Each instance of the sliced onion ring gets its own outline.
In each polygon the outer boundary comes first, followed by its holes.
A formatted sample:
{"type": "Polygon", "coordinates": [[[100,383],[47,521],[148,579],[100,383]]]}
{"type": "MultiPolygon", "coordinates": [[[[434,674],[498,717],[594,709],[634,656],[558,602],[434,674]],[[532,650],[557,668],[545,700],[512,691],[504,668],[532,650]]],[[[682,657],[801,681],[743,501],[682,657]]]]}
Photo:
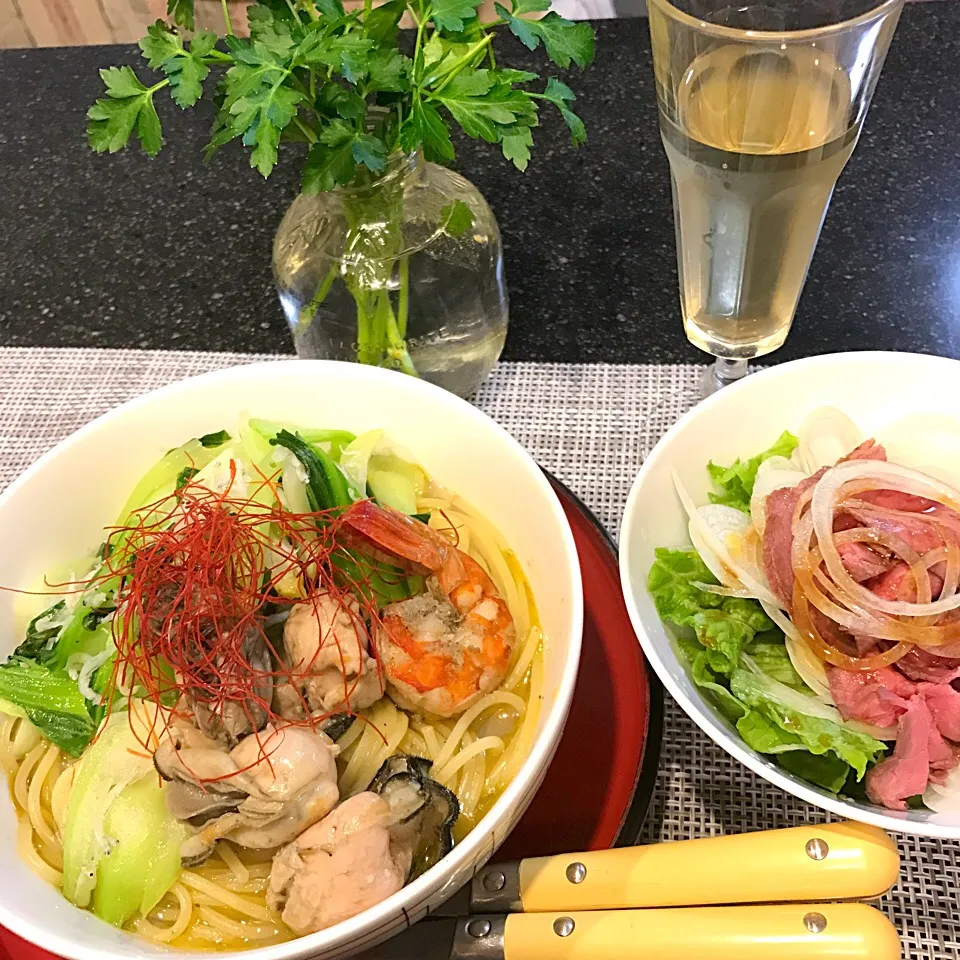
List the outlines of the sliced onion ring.
{"type": "Polygon", "coordinates": [[[824,562],[833,580],[847,593],[876,610],[897,616],[915,617],[941,614],[960,607],[960,592],[925,604],[887,600],[873,594],[869,589],[856,582],[846,571],[834,540],[833,529],[835,510],[844,486],[853,481],[869,478],[881,482],[877,489],[893,488],[935,500],[953,509],[960,509],[960,492],[949,485],[909,468],[883,461],[854,460],[839,464],[828,471],[818,482],[814,488],[811,507],[814,529],[824,562]]]}
{"type": "MultiPolygon", "coordinates": [[[[709,548],[717,557],[728,573],[727,580],[734,578],[750,591],[754,598],[779,606],[780,602],[765,583],[761,581],[762,573],[758,570],[748,570],[746,565],[735,560],[723,542],[717,538],[697,513],[697,508],[683,486],[676,471],[673,471],[673,478],[678,494],[691,522],[697,524],[698,532],[709,548]]],[[[738,584],[728,582],[724,585],[735,586],[738,584]]]]}

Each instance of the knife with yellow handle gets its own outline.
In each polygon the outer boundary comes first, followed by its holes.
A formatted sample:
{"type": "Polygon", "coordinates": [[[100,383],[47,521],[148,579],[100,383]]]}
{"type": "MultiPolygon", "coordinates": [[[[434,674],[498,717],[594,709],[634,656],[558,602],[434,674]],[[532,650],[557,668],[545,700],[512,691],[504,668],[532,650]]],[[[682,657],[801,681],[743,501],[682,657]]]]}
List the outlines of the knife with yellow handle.
{"type": "Polygon", "coordinates": [[[819,903],[553,913],[527,913],[424,920],[383,944],[362,954],[358,960],[773,960],[901,960],[900,941],[892,924],[876,908],[860,903],[819,903]]]}
{"type": "Polygon", "coordinates": [[[478,872],[470,884],[443,904],[436,912],[448,916],[487,913],[582,911],[695,905],[872,899],[886,892],[897,879],[900,861],[896,843],[880,829],[852,821],[708,838],[637,846],[487,865],[478,872]]]}

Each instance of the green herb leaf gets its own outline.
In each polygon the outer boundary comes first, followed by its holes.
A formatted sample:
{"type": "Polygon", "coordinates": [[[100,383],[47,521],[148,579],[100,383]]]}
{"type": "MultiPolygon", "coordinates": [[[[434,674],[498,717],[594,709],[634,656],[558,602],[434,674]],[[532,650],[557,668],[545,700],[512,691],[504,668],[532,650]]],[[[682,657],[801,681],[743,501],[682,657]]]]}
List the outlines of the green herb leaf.
{"type": "Polygon", "coordinates": [[[73,756],[78,756],[96,733],[96,726],[90,716],[86,701],[80,693],[76,682],[62,671],[53,671],[29,661],[16,661],[0,667],[0,698],[22,709],[42,734],[73,756]]]}
{"type": "Polygon", "coordinates": [[[301,91],[285,85],[284,81],[290,74],[290,69],[277,54],[258,41],[251,41],[231,36],[226,38],[227,45],[234,57],[235,65],[225,75],[225,97],[224,108],[231,116],[229,123],[211,143],[242,135],[244,144],[253,147],[250,164],[266,178],[276,165],[280,134],[285,127],[292,122],[304,97],[301,91]]]}
{"type": "Polygon", "coordinates": [[[87,128],[88,141],[96,152],[116,152],[127,145],[131,136],[135,132],[143,150],[150,156],[155,156],[163,145],[160,124],[153,102],[153,96],[157,87],[148,89],[139,80],[128,65],[120,68],[114,67],[101,70],[100,74],[105,83],[108,99],[98,99],[86,114],[90,122],[87,128]]]}
{"type": "Polygon", "coordinates": [[[194,30],[195,26],[194,4],[194,0],[167,0],[167,16],[171,18],[177,26],[190,31],[194,30]]]}
{"type": "Polygon", "coordinates": [[[188,466],[181,470],[177,477],[175,485],[175,490],[178,491],[187,485],[199,472],[196,468],[188,466]]]}
{"type": "Polygon", "coordinates": [[[519,16],[529,13],[537,13],[549,10],[551,5],[551,0],[511,0],[512,11],[514,15],[519,16]]]}
{"type": "MultiPolygon", "coordinates": [[[[524,91],[513,89],[509,84],[501,83],[493,72],[483,69],[466,71],[456,76],[446,86],[430,95],[443,104],[460,125],[468,136],[484,139],[489,142],[497,142],[503,139],[505,132],[502,128],[518,124],[529,126],[536,124],[536,105],[524,91]]],[[[511,134],[519,132],[510,130],[511,134]]]]}
{"type": "Polygon", "coordinates": [[[365,116],[367,108],[365,100],[353,91],[345,88],[338,83],[330,81],[322,85],[317,98],[316,105],[319,111],[329,117],[339,117],[350,120],[358,119],[365,116]]]}
{"type": "Polygon", "coordinates": [[[563,107],[569,102],[575,101],[576,97],[572,90],[564,83],[556,79],[556,78],[549,77],[543,96],[559,107],[563,107]]]}
{"type": "Polygon", "coordinates": [[[340,0],[312,0],[323,17],[329,20],[334,20],[342,18],[345,12],[344,8],[340,0]]]}
{"type": "MultiPolygon", "coordinates": [[[[453,41],[435,31],[423,46],[422,50],[424,67],[429,67],[439,64],[447,58],[457,59],[466,55],[470,49],[471,44],[467,42],[459,42],[453,41]]],[[[428,74],[424,79],[424,84],[429,85],[435,79],[428,74]]]]}
{"type": "Polygon", "coordinates": [[[406,0],[390,0],[375,7],[365,15],[363,23],[363,34],[378,45],[393,44],[396,39],[399,23],[406,9],[406,0]]]}
{"type": "Polygon", "coordinates": [[[65,601],[60,600],[42,612],[29,623],[25,632],[25,639],[16,648],[10,659],[17,659],[35,661],[42,664],[48,660],[56,639],[62,631],[64,624],[58,623],[50,625],[48,621],[56,619],[65,610],[65,601]]]}
{"type": "Polygon", "coordinates": [[[151,69],[161,69],[167,59],[178,56],[183,53],[184,49],[183,43],[179,35],[169,28],[164,21],[159,19],[148,27],[146,35],[139,42],[139,46],[151,69]]]}
{"type": "Polygon", "coordinates": [[[202,82],[209,73],[209,68],[203,60],[214,48],[217,36],[210,32],[200,32],[194,35],[188,51],[184,46],[182,39],[159,20],[148,28],[147,35],[141,40],[139,45],[151,68],[161,70],[169,78],[171,91],[174,101],[182,108],[193,106],[202,97],[202,82]]]}
{"type": "Polygon", "coordinates": [[[574,146],[579,146],[586,142],[587,137],[585,127],[581,118],[568,109],[560,108],[560,112],[571,134],[571,140],[574,146]]]}
{"type": "Polygon", "coordinates": [[[217,40],[217,35],[210,31],[200,31],[195,32],[190,42],[190,54],[194,57],[205,57],[209,55],[215,47],[217,40]]]}
{"type": "Polygon", "coordinates": [[[529,127],[517,127],[516,132],[503,136],[501,146],[504,157],[509,160],[522,172],[527,168],[531,153],[531,149],[533,142],[532,133],[529,127]]]}
{"type": "Polygon", "coordinates": [[[303,192],[314,193],[329,190],[335,186],[349,183],[354,175],[356,164],[362,164],[376,173],[384,169],[387,155],[387,148],[383,141],[370,134],[362,133],[341,119],[334,119],[322,127],[318,135],[318,142],[310,149],[302,186],[303,192]]]}
{"type": "Polygon", "coordinates": [[[285,4],[281,10],[275,10],[266,5],[258,4],[248,7],[247,14],[250,38],[262,43],[269,49],[281,55],[287,53],[298,40],[293,36],[302,32],[300,22],[294,20],[285,4]]]}
{"type": "Polygon", "coordinates": [[[306,492],[311,509],[317,511],[347,506],[354,500],[346,477],[335,462],[326,454],[318,448],[308,443],[301,437],[283,429],[269,441],[271,445],[284,447],[293,453],[307,472],[306,492]]]}
{"type": "Polygon", "coordinates": [[[354,84],[367,76],[369,59],[375,43],[356,32],[338,36],[329,36],[313,33],[302,42],[294,55],[295,60],[307,66],[322,64],[341,74],[347,81],[354,84]]]}
{"type": "MultiPolygon", "coordinates": [[[[498,2],[495,9],[507,22],[511,31],[532,51],[542,42],[551,61],[565,69],[573,62],[583,69],[592,62],[595,50],[595,32],[589,24],[582,22],[575,23],[565,19],[553,11],[547,13],[542,19],[534,20],[523,19],[507,10],[498,2]]],[[[528,12],[529,8],[515,5],[515,13],[528,12]]],[[[539,5],[533,9],[546,9],[539,5]]]]}
{"type": "Polygon", "coordinates": [[[403,92],[409,88],[408,76],[412,60],[400,54],[398,50],[390,48],[374,51],[367,62],[368,81],[366,85],[369,91],[396,92],[403,92]]]}
{"type": "Polygon", "coordinates": [[[451,31],[463,31],[466,22],[474,19],[477,15],[477,0],[433,0],[430,6],[431,18],[439,29],[451,31]]]}
{"type": "Polygon", "coordinates": [[[320,139],[310,149],[304,171],[301,190],[305,193],[316,193],[328,191],[339,185],[344,185],[350,182],[354,175],[356,163],[353,153],[353,138],[357,132],[343,124],[347,132],[342,136],[336,135],[337,128],[331,125],[321,130],[320,139]]]}
{"type": "Polygon", "coordinates": [[[369,134],[357,134],[353,140],[352,149],[353,157],[356,162],[364,164],[367,168],[375,172],[381,172],[384,168],[387,155],[387,148],[381,140],[369,134]]]}
{"type": "Polygon", "coordinates": [[[538,79],[538,74],[527,71],[506,68],[497,70],[497,76],[499,80],[512,84],[517,83],[524,83],[531,82],[538,79]]]}
{"type": "Polygon", "coordinates": [[[230,434],[224,429],[221,430],[204,435],[198,438],[201,445],[205,448],[215,448],[221,446],[231,440],[230,434]]]}
{"type": "Polygon", "coordinates": [[[468,205],[463,200],[456,200],[442,208],[441,215],[444,220],[443,230],[451,236],[457,237],[462,235],[472,228],[474,221],[474,214],[468,205]]]}
{"type": "Polygon", "coordinates": [[[454,159],[454,150],[446,124],[433,106],[420,100],[415,100],[409,113],[402,123],[399,133],[401,145],[404,150],[410,152],[422,146],[426,159],[443,163],[454,159]]]}

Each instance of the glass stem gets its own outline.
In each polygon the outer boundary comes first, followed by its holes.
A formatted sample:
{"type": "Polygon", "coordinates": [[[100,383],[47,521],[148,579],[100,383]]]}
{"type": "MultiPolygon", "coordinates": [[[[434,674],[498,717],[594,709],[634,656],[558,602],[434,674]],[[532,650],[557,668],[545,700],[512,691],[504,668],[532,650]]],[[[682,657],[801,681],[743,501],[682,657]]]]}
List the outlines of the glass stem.
{"type": "Polygon", "coordinates": [[[707,368],[702,383],[702,393],[704,397],[709,396],[723,388],[743,378],[748,373],[748,361],[744,359],[717,358],[714,364],[707,368]]]}

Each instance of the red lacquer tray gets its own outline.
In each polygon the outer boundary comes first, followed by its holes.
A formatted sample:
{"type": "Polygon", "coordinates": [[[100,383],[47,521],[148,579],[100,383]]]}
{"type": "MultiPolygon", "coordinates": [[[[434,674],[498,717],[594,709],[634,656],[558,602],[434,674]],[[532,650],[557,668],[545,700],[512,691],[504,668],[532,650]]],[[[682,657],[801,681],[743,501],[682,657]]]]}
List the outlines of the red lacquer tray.
{"type": "MultiPolygon", "coordinates": [[[[635,843],[648,806],[656,776],[662,729],[662,689],[646,662],[633,632],[622,598],[616,552],[612,541],[592,513],[562,484],[550,477],[572,528],[581,563],[585,604],[583,650],[573,705],[557,754],[530,808],[495,856],[502,860],[604,848],[635,843]]],[[[0,960],[54,960],[58,959],[0,928],[0,960]]]]}

